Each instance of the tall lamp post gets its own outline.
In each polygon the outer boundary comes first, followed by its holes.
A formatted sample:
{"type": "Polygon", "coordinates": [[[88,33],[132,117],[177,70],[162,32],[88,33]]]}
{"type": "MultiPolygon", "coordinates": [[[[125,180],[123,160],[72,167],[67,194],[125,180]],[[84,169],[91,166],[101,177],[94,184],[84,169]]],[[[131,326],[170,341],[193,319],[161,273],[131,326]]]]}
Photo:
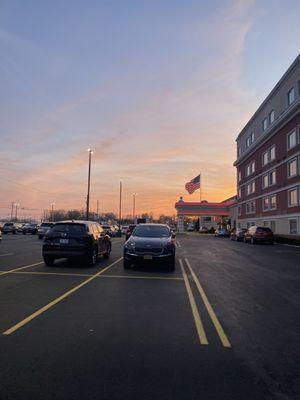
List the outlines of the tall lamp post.
{"type": "Polygon", "coordinates": [[[51,208],[51,220],[53,223],[54,219],[54,207],[55,203],[54,202],[50,204],[51,208]]]}
{"type": "Polygon", "coordinates": [[[18,214],[18,208],[20,205],[20,203],[15,203],[15,219],[17,222],[18,214]]]}
{"type": "Polygon", "coordinates": [[[87,192],[86,209],[86,220],[89,220],[89,212],[90,194],[90,183],[91,165],[91,157],[93,153],[93,152],[90,148],[87,150],[89,154],[88,169],[88,187],[87,192]]]}
{"type": "Polygon", "coordinates": [[[136,196],[139,194],[135,192],[133,194],[132,192],[133,200],[133,215],[132,213],[133,217],[133,224],[135,220],[135,214],[136,200],[136,196]]]}

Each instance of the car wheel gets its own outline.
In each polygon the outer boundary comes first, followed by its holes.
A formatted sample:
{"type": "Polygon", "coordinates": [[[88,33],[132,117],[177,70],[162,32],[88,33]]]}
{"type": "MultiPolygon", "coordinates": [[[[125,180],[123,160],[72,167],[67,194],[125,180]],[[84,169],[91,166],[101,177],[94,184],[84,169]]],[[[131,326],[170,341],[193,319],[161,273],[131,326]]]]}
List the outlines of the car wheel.
{"type": "Polygon", "coordinates": [[[88,257],[87,258],[87,264],[90,266],[94,266],[96,264],[97,260],[97,251],[95,247],[94,246],[88,257]]]}
{"type": "Polygon", "coordinates": [[[130,261],[124,259],[123,264],[124,269],[130,269],[131,265],[130,261]]]}
{"type": "Polygon", "coordinates": [[[42,237],[40,234],[38,237],[41,241],[42,237]]]}
{"type": "Polygon", "coordinates": [[[110,257],[111,250],[111,246],[110,244],[106,253],[104,253],[104,258],[107,259],[110,257]]]}
{"type": "Polygon", "coordinates": [[[26,235],[26,233],[27,232],[23,231],[23,235],[26,235]]]}
{"type": "Polygon", "coordinates": [[[174,271],[175,269],[175,256],[173,256],[168,266],[168,271],[174,271]]]}
{"type": "Polygon", "coordinates": [[[45,256],[43,257],[45,265],[48,266],[52,266],[54,264],[55,258],[50,256],[45,256]]]}
{"type": "Polygon", "coordinates": [[[254,237],[251,237],[251,244],[254,245],[255,244],[255,240],[254,237]]]}

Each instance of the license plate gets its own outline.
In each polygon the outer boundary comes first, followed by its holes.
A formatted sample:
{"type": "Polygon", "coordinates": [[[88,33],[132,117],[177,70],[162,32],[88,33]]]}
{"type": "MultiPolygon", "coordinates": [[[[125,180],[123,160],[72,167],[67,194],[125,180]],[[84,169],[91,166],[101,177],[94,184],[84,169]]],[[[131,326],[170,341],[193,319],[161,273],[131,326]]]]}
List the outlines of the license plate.
{"type": "Polygon", "coordinates": [[[69,239],[60,239],[60,244],[68,244],[69,243],[69,239]]]}
{"type": "Polygon", "coordinates": [[[144,255],[144,259],[147,260],[152,260],[153,256],[152,258],[152,255],[144,255]]]}

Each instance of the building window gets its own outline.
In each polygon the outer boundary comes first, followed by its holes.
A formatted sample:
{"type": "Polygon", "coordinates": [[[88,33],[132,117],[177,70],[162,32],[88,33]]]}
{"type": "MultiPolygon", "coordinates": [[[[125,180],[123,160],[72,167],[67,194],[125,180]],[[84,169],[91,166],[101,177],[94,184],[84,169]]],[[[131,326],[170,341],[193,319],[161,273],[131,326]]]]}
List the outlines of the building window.
{"type": "Polygon", "coordinates": [[[247,185],[246,188],[246,194],[249,195],[255,192],[255,181],[253,181],[247,185]]]}
{"type": "Polygon", "coordinates": [[[274,170],[264,175],[263,176],[263,188],[266,188],[275,184],[276,182],[276,170],[274,170]]]}
{"type": "Polygon", "coordinates": [[[267,128],[267,118],[265,118],[262,122],[262,128],[264,132],[267,128]]]}
{"type": "Polygon", "coordinates": [[[287,94],[287,100],[288,106],[292,104],[295,100],[295,91],[294,87],[292,87],[287,94]]]}
{"type": "Polygon", "coordinates": [[[246,176],[249,176],[255,172],[255,161],[251,162],[246,168],[246,176]]]}
{"type": "Polygon", "coordinates": [[[275,209],[277,208],[277,197],[276,195],[272,195],[271,197],[270,195],[270,209],[274,210],[275,209]]]}
{"type": "Polygon", "coordinates": [[[273,161],[275,158],[275,146],[273,146],[272,148],[271,146],[270,153],[270,161],[273,161]]]}
{"type": "Polygon", "coordinates": [[[267,174],[263,176],[263,188],[269,187],[268,186],[268,174],[267,174]]]}
{"type": "Polygon", "coordinates": [[[289,233],[292,234],[297,234],[298,232],[298,223],[297,219],[293,219],[289,220],[289,233]]]}
{"type": "Polygon", "coordinates": [[[269,210],[270,203],[269,201],[269,197],[265,197],[264,199],[263,197],[263,211],[265,211],[269,210]]]}
{"type": "Polygon", "coordinates": [[[298,206],[298,189],[296,188],[294,188],[288,191],[288,205],[289,207],[293,207],[298,206]]]}
{"type": "Polygon", "coordinates": [[[238,171],[238,182],[242,181],[241,180],[241,171],[238,171]]]}
{"type": "Polygon", "coordinates": [[[276,195],[272,195],[263,198],[263,211],[275,210],[277,207],[277,197],[276,195]]]}
{"type": "Polygon", "coordinates": [[[248,214],[252,214],[256,212],[256,203],[255,201],[251,201],[251,202],[246,203],[246,213],[248,214]]]}
{"type": "Polygon", "coordinates": [[[254,133],[252,132],[248,138],[247,136],[246,142],[246,146],[247,148],[251,146],[254,141],[254,133]]]}
{"type": "Polygon", "coordinates": [[[275,154],[276,156],[275,150],[275,146],[270,147],[267,151],[263,153],[262,160],[263,166],[264,166],[275,159],[275,154]]]}
{"type": "Polygon", "coordinates": [[[274,122],[275,118],[275,112],[273,109],[269,114],[269,121],[270,125],[274,122]]]}
{"type": "Polygon", "coordinates": [[[296,146],[297,144],[296,129],[294,130],[290,133],[287,136],[287,146],[288,150],[289,150],[296,146]]]}
{"type": "Polygon", "coordinates": [[[269,175],[269,186],[274,185],[276,182],[276,170],[274,170],[270,172],[269,175]]]}
{"type": "Polygon", "coordinates": [[[288,172],[288,177],[293,177],[297,175],[297,158],[294,159],[289,162],[288,162],[287,166],[288,172]]]}

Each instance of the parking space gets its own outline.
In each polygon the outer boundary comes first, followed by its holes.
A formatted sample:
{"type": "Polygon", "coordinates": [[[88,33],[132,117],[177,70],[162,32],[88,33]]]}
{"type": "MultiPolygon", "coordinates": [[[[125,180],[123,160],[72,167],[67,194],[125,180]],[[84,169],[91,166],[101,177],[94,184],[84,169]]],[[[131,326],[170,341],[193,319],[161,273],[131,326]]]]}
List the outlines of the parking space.
{"type": "MultiPolygon", "coordinates": [[[[299,326],[296,316],[299,309],[299,275],[300,249],[283,246],[251,245],[208,236],[184,236],[177,237],[177,256],[175,272],[170,272],[161,267],[145,266],[124,271],[122,261],[124,239],[113,239],[113,250],[109,260],[100,259],[95,267],[86,267],[80,262],[59,261],[47,268],[41,260],[41,242],[35,237],[4,237],[0,254],[5,254],[18,243],[19,254],[0,256],[0,366],[5,384],[2,398],[14,394],[16,399],[38,398],[38,394],[43,393],[43,398],[80,399],[82,395],[81,390],[85,387],[87,398],[119,398],[113,386],[117,384],[129,398],[163,398],[186,399],[217,396],[218,392],[226,393],[221,399],[250,399],[273,398],[281,393],[276,381],[283,382],[287,375],[291,382],[296,373],[297,330],[299,326]],[[38,366],[34,373],[37,384],[34,389],[30,383],[34,366],[38,366]],[[12,374],[13,367],[17,369],[20,379],[16,382],[16,373],[12,374]],[[54,379],[56,383],[54,395],[52,384],[54,379]],[[22,265],[20,257],[22,253],[24,261],[22,265]]],[[[284,393],[291,397],[296,388],[291,383],[284,393]]]]}

